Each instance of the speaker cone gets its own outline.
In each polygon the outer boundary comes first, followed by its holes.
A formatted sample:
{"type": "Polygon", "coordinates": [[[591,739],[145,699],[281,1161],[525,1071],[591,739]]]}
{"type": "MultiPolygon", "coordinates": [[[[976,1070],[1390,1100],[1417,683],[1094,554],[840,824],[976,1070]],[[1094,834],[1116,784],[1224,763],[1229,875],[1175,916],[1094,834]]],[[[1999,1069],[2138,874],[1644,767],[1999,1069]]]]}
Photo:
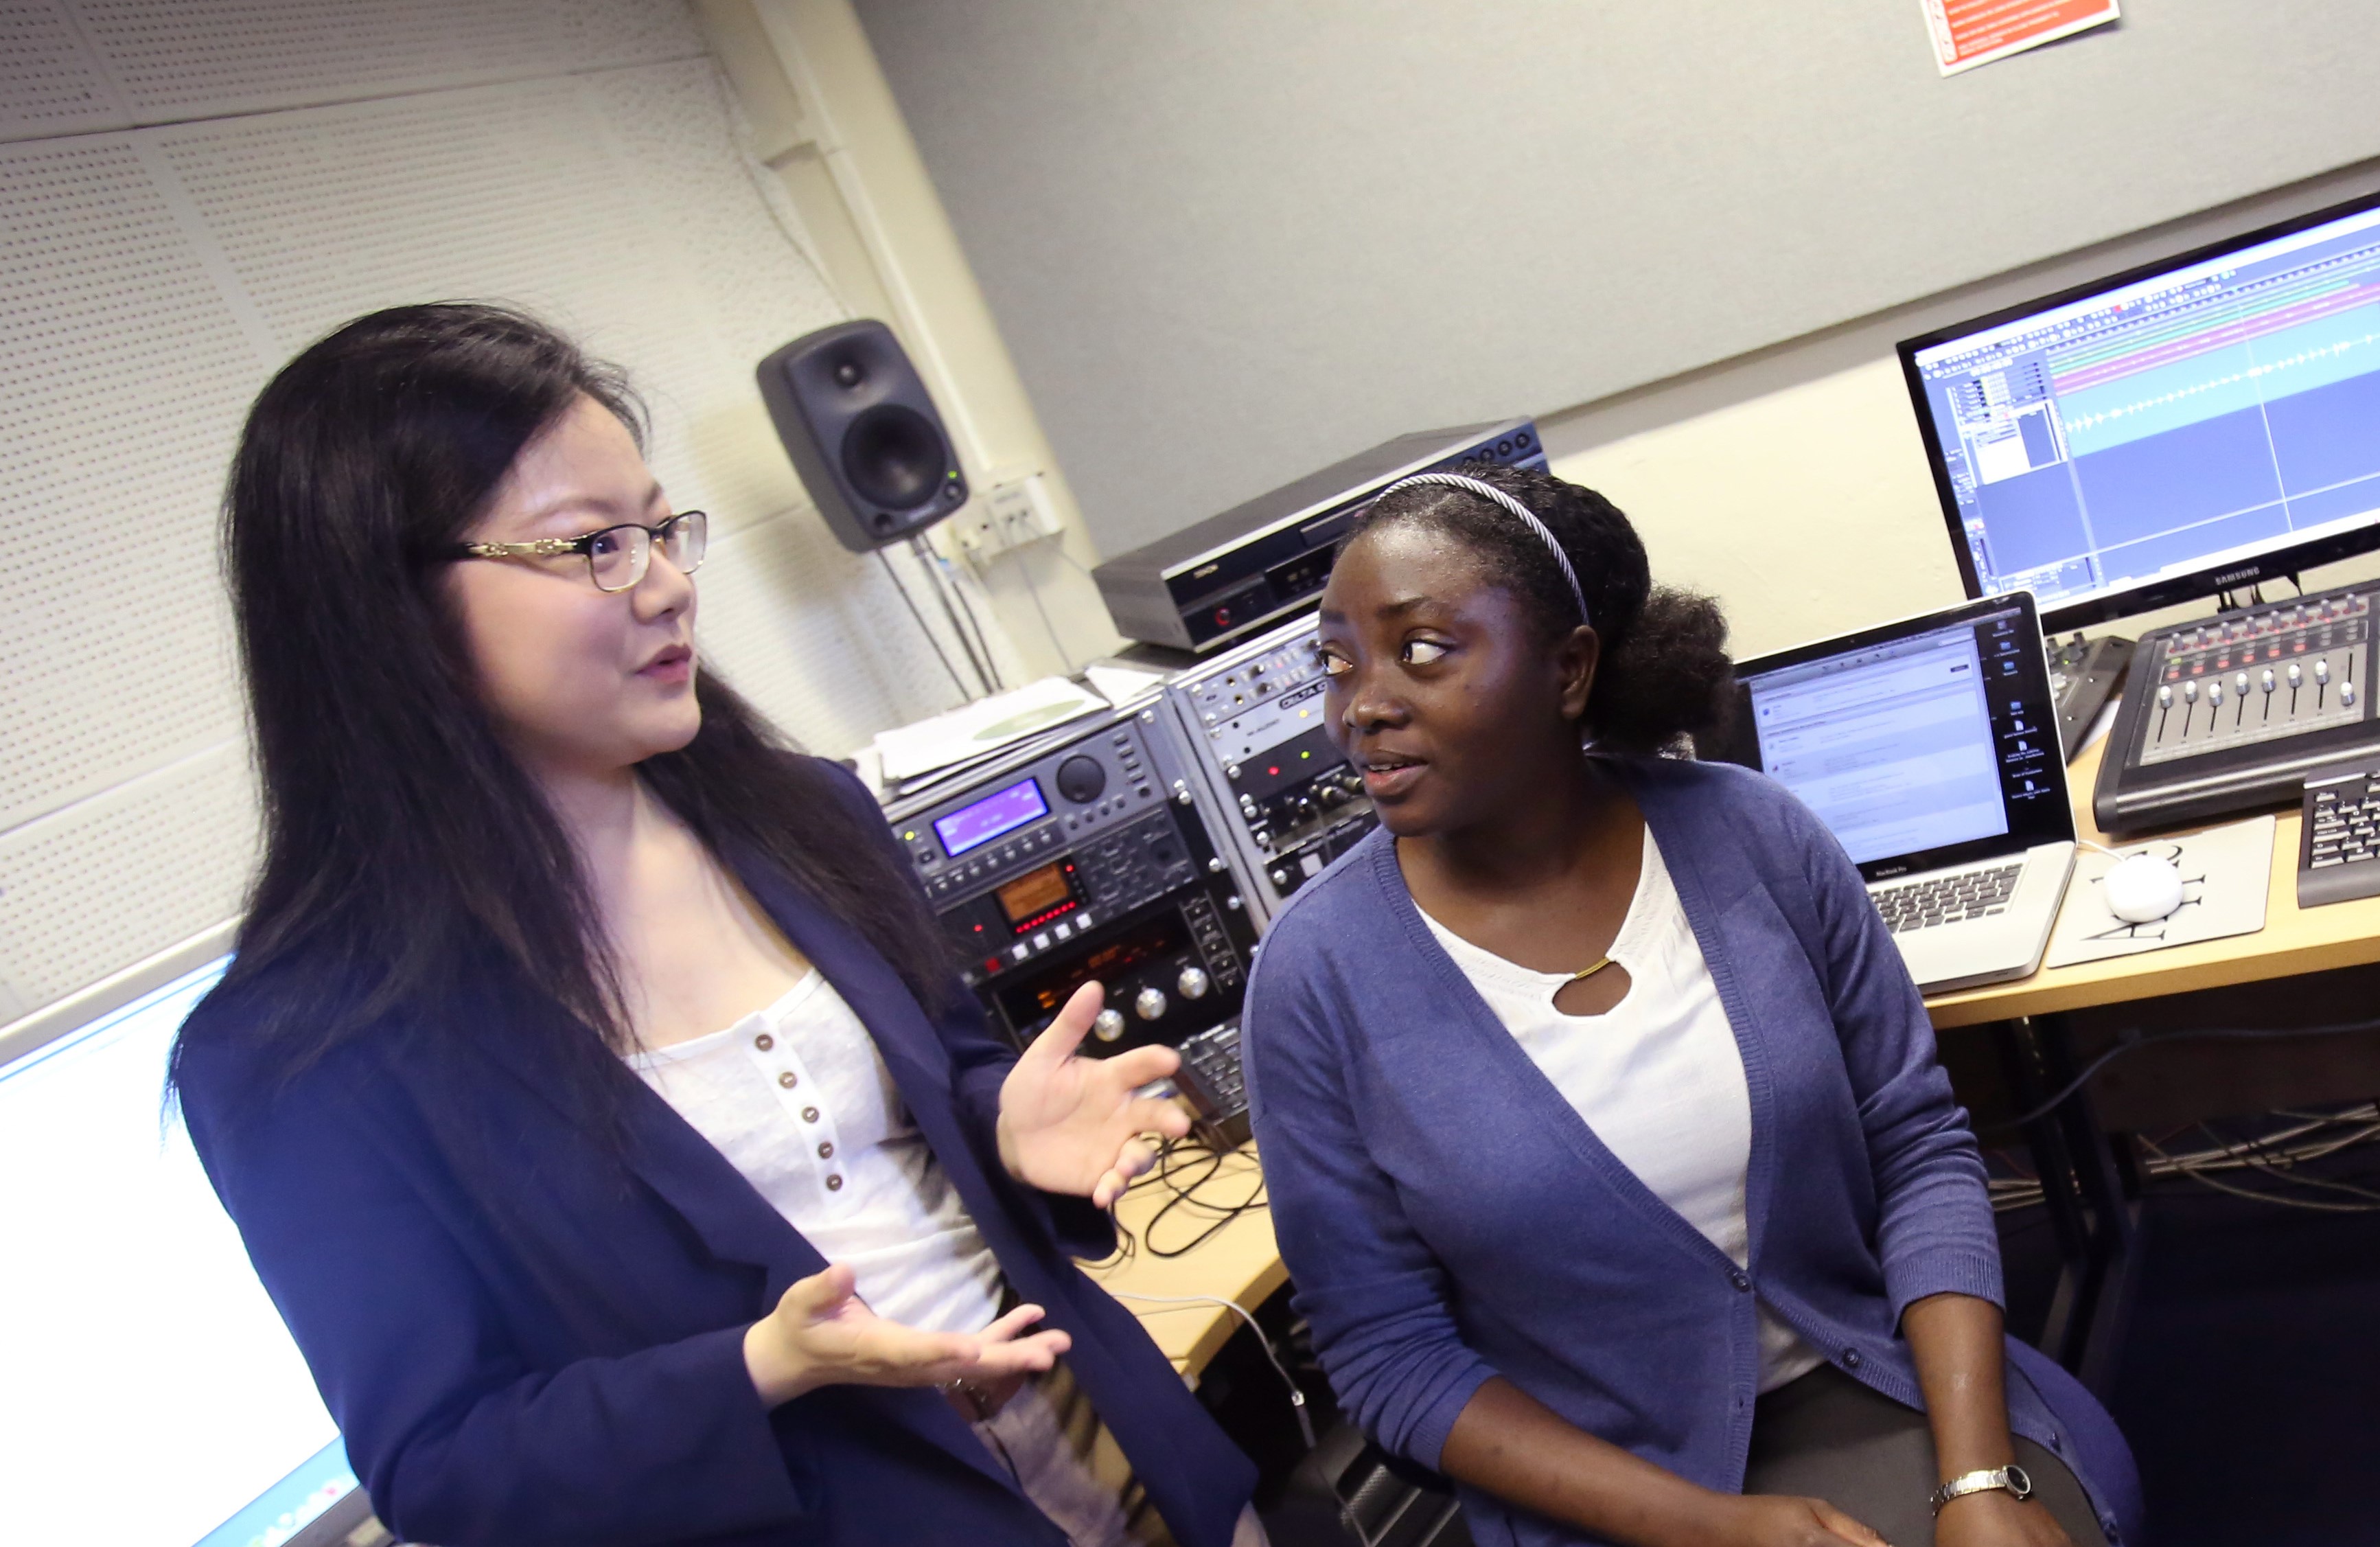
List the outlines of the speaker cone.
{"type": "Polygon", "coordinates": [[[884,403],[868,410],[853,420],[844,436],[842,457],[844,472],[852,486],[868,500],[892,509],[905,510],[931,501],[950,470],[941,437],[929,421],[912,408],[884,403]]]}

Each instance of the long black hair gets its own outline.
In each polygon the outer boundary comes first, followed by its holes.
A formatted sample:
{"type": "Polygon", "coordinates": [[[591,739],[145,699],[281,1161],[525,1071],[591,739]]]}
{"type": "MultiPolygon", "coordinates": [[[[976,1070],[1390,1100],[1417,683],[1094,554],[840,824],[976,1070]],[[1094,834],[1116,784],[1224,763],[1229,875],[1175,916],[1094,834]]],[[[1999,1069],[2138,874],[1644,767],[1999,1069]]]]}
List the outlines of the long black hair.
{"type": "MultiPolygon", "coordinates": [[[[617,1056],[634,1048],[608,944],[572,842],[536,784],[501,742],[478,694],[441,559],[477,520],[521,450],[585,396],[611,410],[643,445],[644,413],[623,376],[531,316],[493,305],[446,303],[384,310],[346,323],[303,351],[276,375],[251,408],[228,481],[224,537],[263,798],[264,849],[224,991],[272,977],[263,1032],[285,1074],[466,972],[492,963],[566,1011],[541,1054],[561,1086],[608,1110],[617,1096],[617,1056]]],[[[702,727],[688,746],[638,765],[647,785],[710,847],[748,845],[868,939],[929,1007],[939,1005],[953,981],[940,933],[881,832],[821,764],[803,757],[707,668],[697,680],[702,727]]]]}
{"type": "MultiPolygon", "coordinates": [[[[1645,755],[1673,750],[1684,736],[1706,737],[1724,724],[1732,709],[1732,665],[1726,652],[1727,624],[1715,601],[1694,592],[1653,584],[1644,544],[1625,515],[1603,494],[1535,469],[1472,466],[1462,472],[1512,496],[1539,518],[1563,546],[1587,603],[1601,650],[1585,719],[1597,749],[1645,755]]],[[[1493,579],[1521,599],[1532,624],[1548,641],[1566,636],[1581,620],[1568,583],[1539,538],[1507,510],[1477,493],[1444,485],[1421,484],[1392,492],[1360,513],[1349,540],[1372,528],[1411,523],[1451,536],[1476,555],[1493,579]]]]}

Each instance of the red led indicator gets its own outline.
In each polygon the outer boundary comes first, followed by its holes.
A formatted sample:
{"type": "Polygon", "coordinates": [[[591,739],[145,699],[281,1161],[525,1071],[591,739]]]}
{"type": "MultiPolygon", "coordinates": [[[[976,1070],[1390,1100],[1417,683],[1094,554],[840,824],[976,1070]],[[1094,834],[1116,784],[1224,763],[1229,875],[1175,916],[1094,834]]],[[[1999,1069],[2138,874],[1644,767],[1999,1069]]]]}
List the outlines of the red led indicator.
{"type": "Polygon", "coordinates": [[[1269,776],[1278,776],[1281,771],[1278,765],[1269,766],[1268,771],[1269,776]]]}

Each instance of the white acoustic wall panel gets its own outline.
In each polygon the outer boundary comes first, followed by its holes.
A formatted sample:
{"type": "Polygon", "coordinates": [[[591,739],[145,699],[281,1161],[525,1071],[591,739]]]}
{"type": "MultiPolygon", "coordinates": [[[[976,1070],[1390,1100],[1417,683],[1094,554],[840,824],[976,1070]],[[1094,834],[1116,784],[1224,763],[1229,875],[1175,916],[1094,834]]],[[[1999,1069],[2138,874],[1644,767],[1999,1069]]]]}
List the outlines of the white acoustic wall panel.
{"type": "Polygon", "coordinates": [[[133,122],[93,55],[84,46],[62,0],[0,0],[0,140],[128,127],[133,122]]]}
{"type": "MultiPolygon", "coordinates": [[[[763,201],[735,147],[721,84],[706,58],[592,68],[586,62],[681,49],[689,34],[675,1],[397,6],[321,4],[107,5],[78,0],[79,22],[143,116],[421,82],[443,68],[422,18],[446,17],[465,55],[514,67],[549,58],[544,77],[0,146],[0,498],[16,542],[0,572],[0,651],[11,666],[0,700],[0,1024],[212,927],[232,913],[253,861],[253,790],[214,533],[221,485],[241,416],[273,368],[332,325],[382,305],[459,297],[506,298],[539,310],[631,372],[654,410],[653,464],[676,502],[713,511],[718,540],[700,581],[705,652],[790,733],[819,750],[844,751],[879,729],[947,706],[957,695],[876,564],[842,552],[810,509],[756,397],[751,366],[778,344],[846,315],[763,201]],[[233,18],[215,53],[172,42],[200,11],[233,18]]],[[[36,23],[64,12],[18,6],[36,23]]]]}
{"type": "Polygon", "coordinates": [[[231,742],[126,782],[53,815],[0,834],[0,1022],[11,999],[18,1014],[29,1012],[197,934],[237,912],[256,847],[256,802],[245,742],[231,742]]]}
{"type": "Polygon", "coordinates": [[[242,406],[262,380],[261,363],[127,135],[0,148],[0,500],[13,541],[0,569],[0,652],[9,664],[0,700],[0,831],[238,734],[240,711],[216,553],[214,509],[242,406]]]}
{"type": "Polygon", "coordinates": [[[491,80],[549,76],[703,55],[702,43],[685,6],[644,0],[67,0],[92,53],[118,88],[137,124],[151,124],[389,95],[491,80]]]}

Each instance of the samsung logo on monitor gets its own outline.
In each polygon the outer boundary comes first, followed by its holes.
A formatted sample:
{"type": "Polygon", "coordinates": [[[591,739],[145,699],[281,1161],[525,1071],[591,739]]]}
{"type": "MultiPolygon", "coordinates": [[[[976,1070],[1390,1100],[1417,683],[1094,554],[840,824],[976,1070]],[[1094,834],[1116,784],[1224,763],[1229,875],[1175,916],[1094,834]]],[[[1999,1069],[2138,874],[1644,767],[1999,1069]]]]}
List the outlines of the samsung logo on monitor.
{"type": "Polygon", "coordinates": [[[2261,577],[2262,569],[2260,565],[2251,565],[2209,577],[2207,583],[2218,587],[2230,585],[2241,580],[2261,577]]]}

